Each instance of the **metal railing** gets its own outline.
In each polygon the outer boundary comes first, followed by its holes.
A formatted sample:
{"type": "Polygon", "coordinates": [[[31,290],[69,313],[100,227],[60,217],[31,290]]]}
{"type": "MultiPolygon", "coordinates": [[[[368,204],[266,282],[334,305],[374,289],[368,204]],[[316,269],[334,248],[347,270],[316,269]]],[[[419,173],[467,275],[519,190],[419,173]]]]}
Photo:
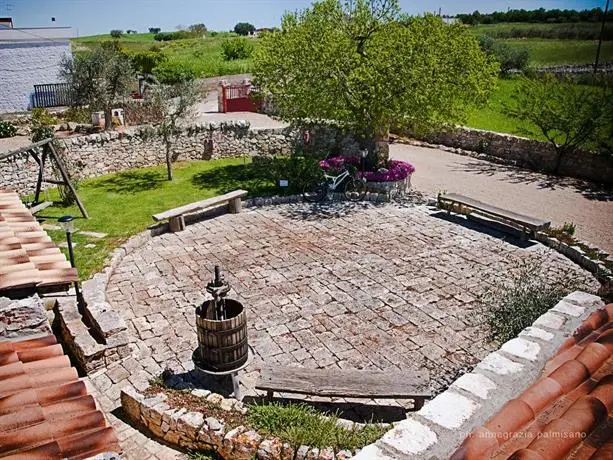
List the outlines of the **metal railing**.
{"type": "Polygon", "coordinates": [[[67,106],[71,104],[72,99],[69,85],[66,83],[57,83],[53,84],[46,84],[34,85],[34,91],[33,108],[43,108],[52,107],[67,106]]]}

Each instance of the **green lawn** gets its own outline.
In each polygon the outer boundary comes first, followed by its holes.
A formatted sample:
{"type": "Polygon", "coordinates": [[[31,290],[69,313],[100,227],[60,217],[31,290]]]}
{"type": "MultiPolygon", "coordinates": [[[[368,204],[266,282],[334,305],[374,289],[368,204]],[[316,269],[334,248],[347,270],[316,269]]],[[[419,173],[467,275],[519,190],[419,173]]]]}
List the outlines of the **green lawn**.
{"type": "MultiPolygon", "coordinates": [[[[154,34],[141,34],[125,35],[117,41],[127,53],[148,51],[153,47],[161,49],[166,55],[171,65],[175,63],[193,70],[198,78],[247,73],[251,71],[251,59],[224,61],[221,45],[223,41],[235,36],[235,34],[221,33],[214,37],[208,36],[204,37],[161,42],[154,40],[154,34]]],[[[79,53],[100,45],[101,42],[114,40],[110,35],[98,35],[72,39],[73,51],[79,53]]],[[[258,40],[253,37],[252,42],[254,47],[257,46],[258,40]]]]}
{"type": "MultiPolygon", "coordinates": [[[[164,166],[127,171],[81,181],[78,192],[90,215],[90,219],[78,219],[77,226],[80,230],[108,233],[105,238],[99,239],[84,236],[78,233],[74,235],[76,263],[81,279],[86,279],[101,269],[112,250],[121,244],[131,236],[143,231],[155,222],[150,218],[153,214],[240,188],[245,188],[258,197],[279,192],[270,185],[256,185],[256,170],[251,163],[239,158],[219,160],[178,163],[174,165],[175,179],[170,182],[166,180],[166,171],[164,166]],[[86,248],[85,244],[95,244],[94,248],[86,248]]],[[[66,207],[57,204],[40,213],[38,217],[44,217],[46,223],[55,224],[58,217],[65,215],[81,216],[76,206],[66,207]]],[[[58,243],[65,241],[65,234],[60,231],[49,231],[50,236],[58,243]]],[[[43,199],[60,201],[56,190],[51,190],[43,195],[43,199]]]]}
{"type": "MultiPolygon", "coordinates": [[[[596,55],[597,45],[597,41],[583,40],[530,39],[506,39],[502,41],[515,48],[526,49],[530,52],[530,64],[540,66],[560,64],[593,64],[596,55]]],[[[600,61],[613,61],[613,41],[603,42],[601,53],[600,61]]]]}
{"type": "Polygon", "coordinates": [[[504,79],[499,77],[497,87],[491,96],[486,106],[482,108],[474,110],[469,114],[466,124],[469,127],[529,137],[525,131],[528,125],[508,116],[504,112],[505,105],[512,103],[513,94],[518,86],[518,78],[512,78],[504,79]]]}

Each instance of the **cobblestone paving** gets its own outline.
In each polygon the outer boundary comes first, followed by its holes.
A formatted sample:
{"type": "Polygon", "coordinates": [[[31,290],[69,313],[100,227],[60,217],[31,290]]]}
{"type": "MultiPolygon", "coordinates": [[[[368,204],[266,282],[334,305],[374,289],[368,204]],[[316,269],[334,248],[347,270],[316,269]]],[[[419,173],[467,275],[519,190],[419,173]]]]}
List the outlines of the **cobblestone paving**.
{"type": "Polygon", "coordinates": [[[598,285],[590,275],[560,255],[540,245],[522,248],[461,223],[430,215],[427,208],[367,204],[351,205],[336,203],[321,209],[301,204],[249,210],[188,226],[184,232],[159,236],[124,259],[110,280],[106,297],[126,321],[133,340],[134,357],[91,378],[102,394],[103,406],[116,407],[120,389],[128,382],[138,389],[146,388],[148,381],[168,366],[178,372],[193,370],[191,355],[197,344],[193,307],[205,300],[204,287],[211,278],[215,264],[222,266],[233,289],[229,295],[243,302],[249,310],[249,339],[256,357],[240,378],[246,394],[252,394],[258,368],[263,362],[307,367],[410,370],[426,368],[431,371],[432,389],[438,392],[491,351],[475,302],[493,280],[507,276],[522,261],[540,262],[552,279],[568,275],[592,289],[598,285]]]}

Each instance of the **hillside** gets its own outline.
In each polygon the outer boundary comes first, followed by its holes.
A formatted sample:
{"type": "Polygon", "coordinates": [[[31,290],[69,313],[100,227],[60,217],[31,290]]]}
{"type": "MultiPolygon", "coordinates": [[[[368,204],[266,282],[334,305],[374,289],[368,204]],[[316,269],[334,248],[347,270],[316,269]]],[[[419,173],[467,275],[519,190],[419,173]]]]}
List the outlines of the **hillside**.
{"type": "MultiPolygon", "coordinates": [[[[248,73],[251,69],[251,59],[243,59],[228,61],[224,60],[222,52],[222,43],[226,40],[236,37],[235,33],[221,33],[200,38],[193,38],[162,42],[154,40],[154,34],[146,33],[142,34],[125,35],[117,40],[123,49],[130,54],[149,51],[161,52],[166,56],[167,60],[163,67],[192,70],[195,77],[199,78],[248,73]]],[[[76,38],[72,40],[74,53],[85,51],[99,45],[103,42],[113,40],[109,34],[76,38]]],[[[251,38],[252,45],[257,46],[257,39],[251,38]]]]}

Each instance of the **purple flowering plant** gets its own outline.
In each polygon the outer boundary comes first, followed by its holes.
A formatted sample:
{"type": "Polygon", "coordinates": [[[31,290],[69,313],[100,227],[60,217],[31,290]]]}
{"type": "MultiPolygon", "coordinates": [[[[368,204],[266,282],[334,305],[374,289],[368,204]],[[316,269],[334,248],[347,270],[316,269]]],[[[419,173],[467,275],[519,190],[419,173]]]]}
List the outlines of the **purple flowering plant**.
{"type": "MultiPolygon", "coordinates": [[[[383,182],[404,180],[415,171],[415,167],[410,163],[398,160],[389,160],[385,166],[375,171],[356,172],[357,177],[363,177],[370,182],[383,182]]],[[[360,157],[349,157],[335,156],[319,162],[320,167],[326,171],[331,172],[340,171],[344,166],[360,167],[360,157]]]]}

